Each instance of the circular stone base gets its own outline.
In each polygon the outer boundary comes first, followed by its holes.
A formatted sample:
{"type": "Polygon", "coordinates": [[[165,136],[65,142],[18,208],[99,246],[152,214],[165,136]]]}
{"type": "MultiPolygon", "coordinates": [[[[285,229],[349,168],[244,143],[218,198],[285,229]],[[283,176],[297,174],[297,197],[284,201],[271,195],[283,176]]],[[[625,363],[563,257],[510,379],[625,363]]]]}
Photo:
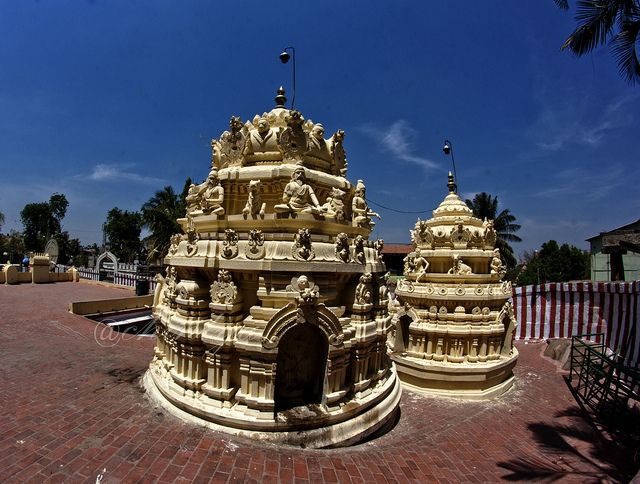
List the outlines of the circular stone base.
{"type": "Polygon", "coordinates": [[[201,410],[194,415],[196,409],[183,401],[189,398],[172,394],[170,389],[171,383],[165,385],[162,378],[151,369],[144,374],[142,383],[151,401],[182,420],[214,430],[269,443],[276,443],[309,448],[327,448],[354,445],[372,435],[395,417],[401,394],[401,386],[393,365],[388,378],[384,384],[376,388],[368,395],[360,400],[365,402],[361,405],[348,402],[336,412],[331,412],[327,421],[338,420],[334,423],[315,428],[308,428],[308,422],[303,430],[293,428],[286,431],[277,430],[283,424],[275,420],[257,420],[247,416],[243,420],[239,413],[227,408],[218,408],[215,414],[209,408],[205,417],[201,410]],[[351,413],[354,406],[364,410],[359,413],[353,411],[353,416],[343,419],[340,414],[351,413]],[[224,425],[225,420],[233,425],[224,425]]]}
{"type": "Polygon", "coordinates": [[[478,400],[494,398],[503,394],[513,386],[515,379],[513,375],[513,369],[517,361],[518,355],[517,349],[513,348],[513,352],[510,356],[484,363],[451,363],[439,362],[394,354],[389,355],[396,365],[398,374],[403,386],[407,389],[429,395],[442,396],[461,399],[478,400]]]}

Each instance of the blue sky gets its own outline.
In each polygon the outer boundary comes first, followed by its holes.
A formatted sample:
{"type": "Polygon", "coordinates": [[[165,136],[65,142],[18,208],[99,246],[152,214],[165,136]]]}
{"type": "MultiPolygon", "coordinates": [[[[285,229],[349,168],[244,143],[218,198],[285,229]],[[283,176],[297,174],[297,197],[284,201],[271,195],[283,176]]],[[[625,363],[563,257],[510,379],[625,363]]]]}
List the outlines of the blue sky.
{"type": "Polygon", "coordinates": [[[225,131],[231,114],[247,119],[272,108],[276,88],[282,83],[291,96],[291,64],[282,65],[277,58],[283,47],[295,45],[297,66],[296,106],[305,117],[324,124],[328,134],[344,128],[350,180],[364,179],[370,200],[403,211],[426,211],[421,215],[378,210],[383,217],[373,234],[390,242],[407,242],[416,217],[427,218],[446,193],[446,175],[452,161],[440,150],[445,137],[453,142],[460,194],[466,198],[481,190],[498,196],[502,208],[510,208],[522,225],[523,242],[514,246],[517,255],[552,238],[586,248],[585,238],[639,219],[640,88],[627,85],[619,76],[611,54],[606,48],[579,59],[559,49],[574,26],[573,12],[559,11],[552,0],[506,1],[201,2],[197,1],[1,2],[0,7],[0,159],[0,209],[7,219],[1,231],[21,228],[19,212],[26,203],[46,201],[53,192],[65,193],[71,205],[62,227],[85,243],[101,242],[101,226],[110,207],[136,210],[158,189],[170,184],[180,191],[186,177],[203,180],[209,169],[210,140],[225,131]]]}

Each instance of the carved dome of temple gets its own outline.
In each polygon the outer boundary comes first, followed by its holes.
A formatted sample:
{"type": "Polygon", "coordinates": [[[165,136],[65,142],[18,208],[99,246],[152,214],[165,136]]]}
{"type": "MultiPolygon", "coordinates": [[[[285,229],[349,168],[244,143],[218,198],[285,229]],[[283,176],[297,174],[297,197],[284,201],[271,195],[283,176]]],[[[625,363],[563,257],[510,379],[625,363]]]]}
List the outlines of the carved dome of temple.
{"type": "Polygon", "coordinates": [[[283,163],[300,164],[312,169],[338,176],[345,176],[347,165],[343,147],[344,131],[339,130],[326,140],[324,126],[304,117],[299,111],[286,109],[284,91],[282,87],[278,91],[275,108],[260,115],[256,114],[252,119],[244,122],[237,116],[231,117],[229,130],[224,132],[219,139],[212,140],[212,166],[218,170],[233,167],[283,163]]]}
{"type": "Polygon", "coordinates": [[[433,212],[433,218],[426,221],[418,220],[411,232],[412,241],[417,248],[426,249],[493,249],[496,241],[496,235],[492,221],[484,221],[474,217],[473,212],[457,194],[453,177],[450,172],[448,184],[449,193],[433,212]]]}

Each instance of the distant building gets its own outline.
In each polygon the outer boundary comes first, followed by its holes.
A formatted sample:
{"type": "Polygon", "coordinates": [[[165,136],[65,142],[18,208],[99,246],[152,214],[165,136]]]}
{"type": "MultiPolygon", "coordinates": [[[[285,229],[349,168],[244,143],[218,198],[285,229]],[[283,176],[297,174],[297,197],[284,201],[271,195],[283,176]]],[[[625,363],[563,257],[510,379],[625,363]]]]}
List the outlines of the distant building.
{"type": "Polygon", "coordinates": [[[383,248],[382,253],[387,270],[389,272],[393,275],[403,275],[404,258],[413,250],[413,244],[385,244],[383,248]]]}
{"type": "Polygon", "coordinates": [[[590,243],[591,263],[591,280],[596,281],[630,281],[640,279],[640,219],[629,224],[607,232],[603,232],[596,236],[586,239],[590,243]]]}

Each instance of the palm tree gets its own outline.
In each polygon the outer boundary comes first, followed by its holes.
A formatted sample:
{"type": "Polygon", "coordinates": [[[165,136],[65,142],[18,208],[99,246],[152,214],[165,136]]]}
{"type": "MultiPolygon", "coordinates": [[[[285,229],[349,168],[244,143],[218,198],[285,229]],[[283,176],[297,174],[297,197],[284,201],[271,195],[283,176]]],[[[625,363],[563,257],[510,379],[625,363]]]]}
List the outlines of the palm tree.
{"type": "MultiPolygon", "coordinates": [[[[595,48],[609,43],[616,58],[621,75],[631,84],[640,83],[640,59],[638,49],[640,42],[640,0],[578,0],[575,18],[579,25],[563,44],[562,49],[568,49],[579,57],[590,52],[595,48]]],[[[569,8],[569,0],[554,0],[559,7],[565,10],[569,8]]]]}
{"type": "Polygon", "coordinates": [[[185,215],[185,205],[183,197],[177,195],[171,186],[165,186],[163,190],[158,191],[142,206],[141,210],[143,225],[152,233],[145,239],[149,244],[149,258],[154,259],[166,255],[170,245],[170,238],[173,234],[182,232],[180,225],[175,221],[185,215]]]}
{"type": "Polygon", "coordinates": [[[504,209],[498,213],[498,196],[494,197],[484,192],[475,195],[473,200],[466,199],[467,206],[472,210],[475,217],[483,219],[493,220],[497,237],[496,246],[500,251],[507,268],[514,268],[517,262],[509,242],[520,242],[521,238],[514,234],[522,227],[515,223],[516,217],[511,213],[509,209],[504,209]]]}

